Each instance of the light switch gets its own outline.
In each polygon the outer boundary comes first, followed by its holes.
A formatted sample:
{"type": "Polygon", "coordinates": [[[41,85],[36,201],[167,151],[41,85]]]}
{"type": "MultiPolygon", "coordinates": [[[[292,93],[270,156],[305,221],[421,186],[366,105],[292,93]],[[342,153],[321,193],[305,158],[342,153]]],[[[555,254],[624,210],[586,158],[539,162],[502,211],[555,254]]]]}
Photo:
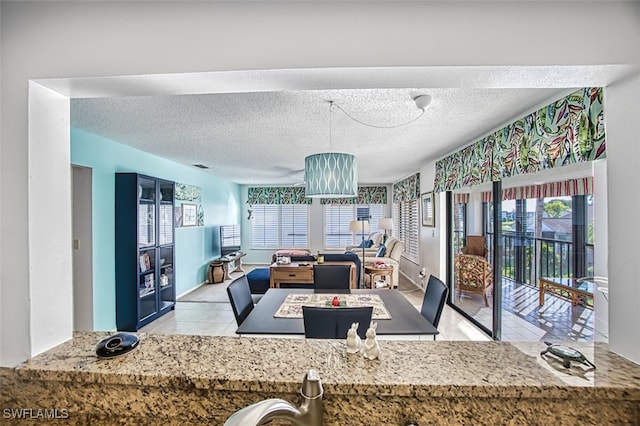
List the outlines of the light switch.
{"type": "Polygon", "coordinates": [[[79,241],[78,239],[74,239],[73,242],[73,248],[74,250],[78,250],[79,248],[79,241]]]}

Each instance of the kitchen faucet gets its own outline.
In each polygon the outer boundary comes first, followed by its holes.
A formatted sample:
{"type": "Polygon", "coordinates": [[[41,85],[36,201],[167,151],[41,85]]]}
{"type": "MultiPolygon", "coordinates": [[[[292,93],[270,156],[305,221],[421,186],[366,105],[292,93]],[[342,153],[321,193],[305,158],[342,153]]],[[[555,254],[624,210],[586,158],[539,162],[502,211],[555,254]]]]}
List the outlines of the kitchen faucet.
{"type": "Polygon", "coordinates": [[[300,392],[303,398],[301,405],[297,408],[287,401],[280,399],[267,399],[240,409],[229,417],[224,424],[226,426],[257,426],[262,425],[275,418],[282,418],[290,420],[295,424],[301,426],[322,426],[323,422],[323,409],[322,404],[323,394],[323,390],[319,374],[316,370],[310,369],[305,375],[302,384],[300,392]]]}

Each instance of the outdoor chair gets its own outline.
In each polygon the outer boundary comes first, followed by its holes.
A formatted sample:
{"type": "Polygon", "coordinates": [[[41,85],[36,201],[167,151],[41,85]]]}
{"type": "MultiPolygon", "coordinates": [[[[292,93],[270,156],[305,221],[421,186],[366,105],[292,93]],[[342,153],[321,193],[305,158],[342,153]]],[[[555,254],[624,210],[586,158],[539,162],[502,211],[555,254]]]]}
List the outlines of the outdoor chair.
{"type": "Polygon", "coordinates": [[[486,259],[487,258],[488,250],[486,246],[486,240],[484,236],[466,236],[466,244],[461,250],[462,253],[468,255],[475,255],[480,256],[486,259]]]}
{"type": "Polygon", "coordinates": [[[458,294],[458,300],[462,292],[467,292],[471,293],[482,294],[486,306],[489,307],[488,295],[493,293],[493,266],[481,256],[462,254],[457,254],[455,257],[454,269],[457,279],[457,284],[459,289],[458,294]]]}

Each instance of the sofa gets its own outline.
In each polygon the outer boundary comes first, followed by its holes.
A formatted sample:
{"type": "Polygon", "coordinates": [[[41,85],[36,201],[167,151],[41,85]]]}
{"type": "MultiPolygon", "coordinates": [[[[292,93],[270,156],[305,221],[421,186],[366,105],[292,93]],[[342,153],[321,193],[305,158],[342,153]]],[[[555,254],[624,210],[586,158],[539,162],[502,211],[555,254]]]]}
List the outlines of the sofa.
{"type": "MultiPolygon", "coordinates": [[[[270,268],[255,268],[247,274],[247,277],[252,294],[257,295],[264,294],[270,287],[270,268]]],[[[360,258],[353,252],[348,252],[344,253],[331,253],[323,254],[325,261],[329,262],[334,261],[349,261],[354,262],[356,269],[356,283],[360,283],[361,263],[360,258]]],[[[291,262],[314,262],[317,258],[309,253],[300,252],[298,253],[290,253],[291,262]]],[[[283,284],[283,287],[306,288],[315,288],[307,284],[283,284]]]]}
{"type": "MultiPolygon", "coordinates": [[[[365,247],[365,253],[369,253],[366,255],[371,255],[375,256],[384,237],[384,232],[380,231],[376,231],[371,233],[365,241],[371,241],[370,245],[365,247]]],[[[359,250],[361,256],[362,252],[362,245],[348,245],[344,250],[348,252],[353,251],[355,252],[359,250]]]]}
{"type": "Polygon", "coordinates": [[[363,261],[365,266],[369,266],[378,261],[382,261],[394,267],[392,278],[394,287],[397,287],[399,282],[399,262],[404,250],[404,245],[401,241],[394,237],[389,237],[385,245],[385,252],[383,256],[378,257],[377,255],[379,248],[374,252],[365,250],[365,256],[363,260],[362,255],[362,248],[353,248],[352,252],[356,253],[361,260],[363,261]]]}

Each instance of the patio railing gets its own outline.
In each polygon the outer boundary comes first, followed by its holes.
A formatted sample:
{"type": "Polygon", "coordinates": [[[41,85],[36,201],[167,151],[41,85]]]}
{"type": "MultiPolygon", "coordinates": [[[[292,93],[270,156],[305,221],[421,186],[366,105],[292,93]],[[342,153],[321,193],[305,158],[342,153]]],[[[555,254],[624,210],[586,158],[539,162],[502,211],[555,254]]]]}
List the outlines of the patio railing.
{"type": "MultiPolygon", "coordinates": [[[[545,238],[517,237],[515,235],[503,234],[502,271],[503,278],[508,278],[523,283],[537,287],[539,277],[574,277],[573,264],[574,248],[572,242],[545,238]]],[[[586,274],[593,273],[593,245],[588,243],[585,247],[586,255],[586,274]]],[[[487,236],[489,246],[492,239],[492,234],[487,236]]],[[[490,246],[490,255],[492,254],[490,246]]]]}

